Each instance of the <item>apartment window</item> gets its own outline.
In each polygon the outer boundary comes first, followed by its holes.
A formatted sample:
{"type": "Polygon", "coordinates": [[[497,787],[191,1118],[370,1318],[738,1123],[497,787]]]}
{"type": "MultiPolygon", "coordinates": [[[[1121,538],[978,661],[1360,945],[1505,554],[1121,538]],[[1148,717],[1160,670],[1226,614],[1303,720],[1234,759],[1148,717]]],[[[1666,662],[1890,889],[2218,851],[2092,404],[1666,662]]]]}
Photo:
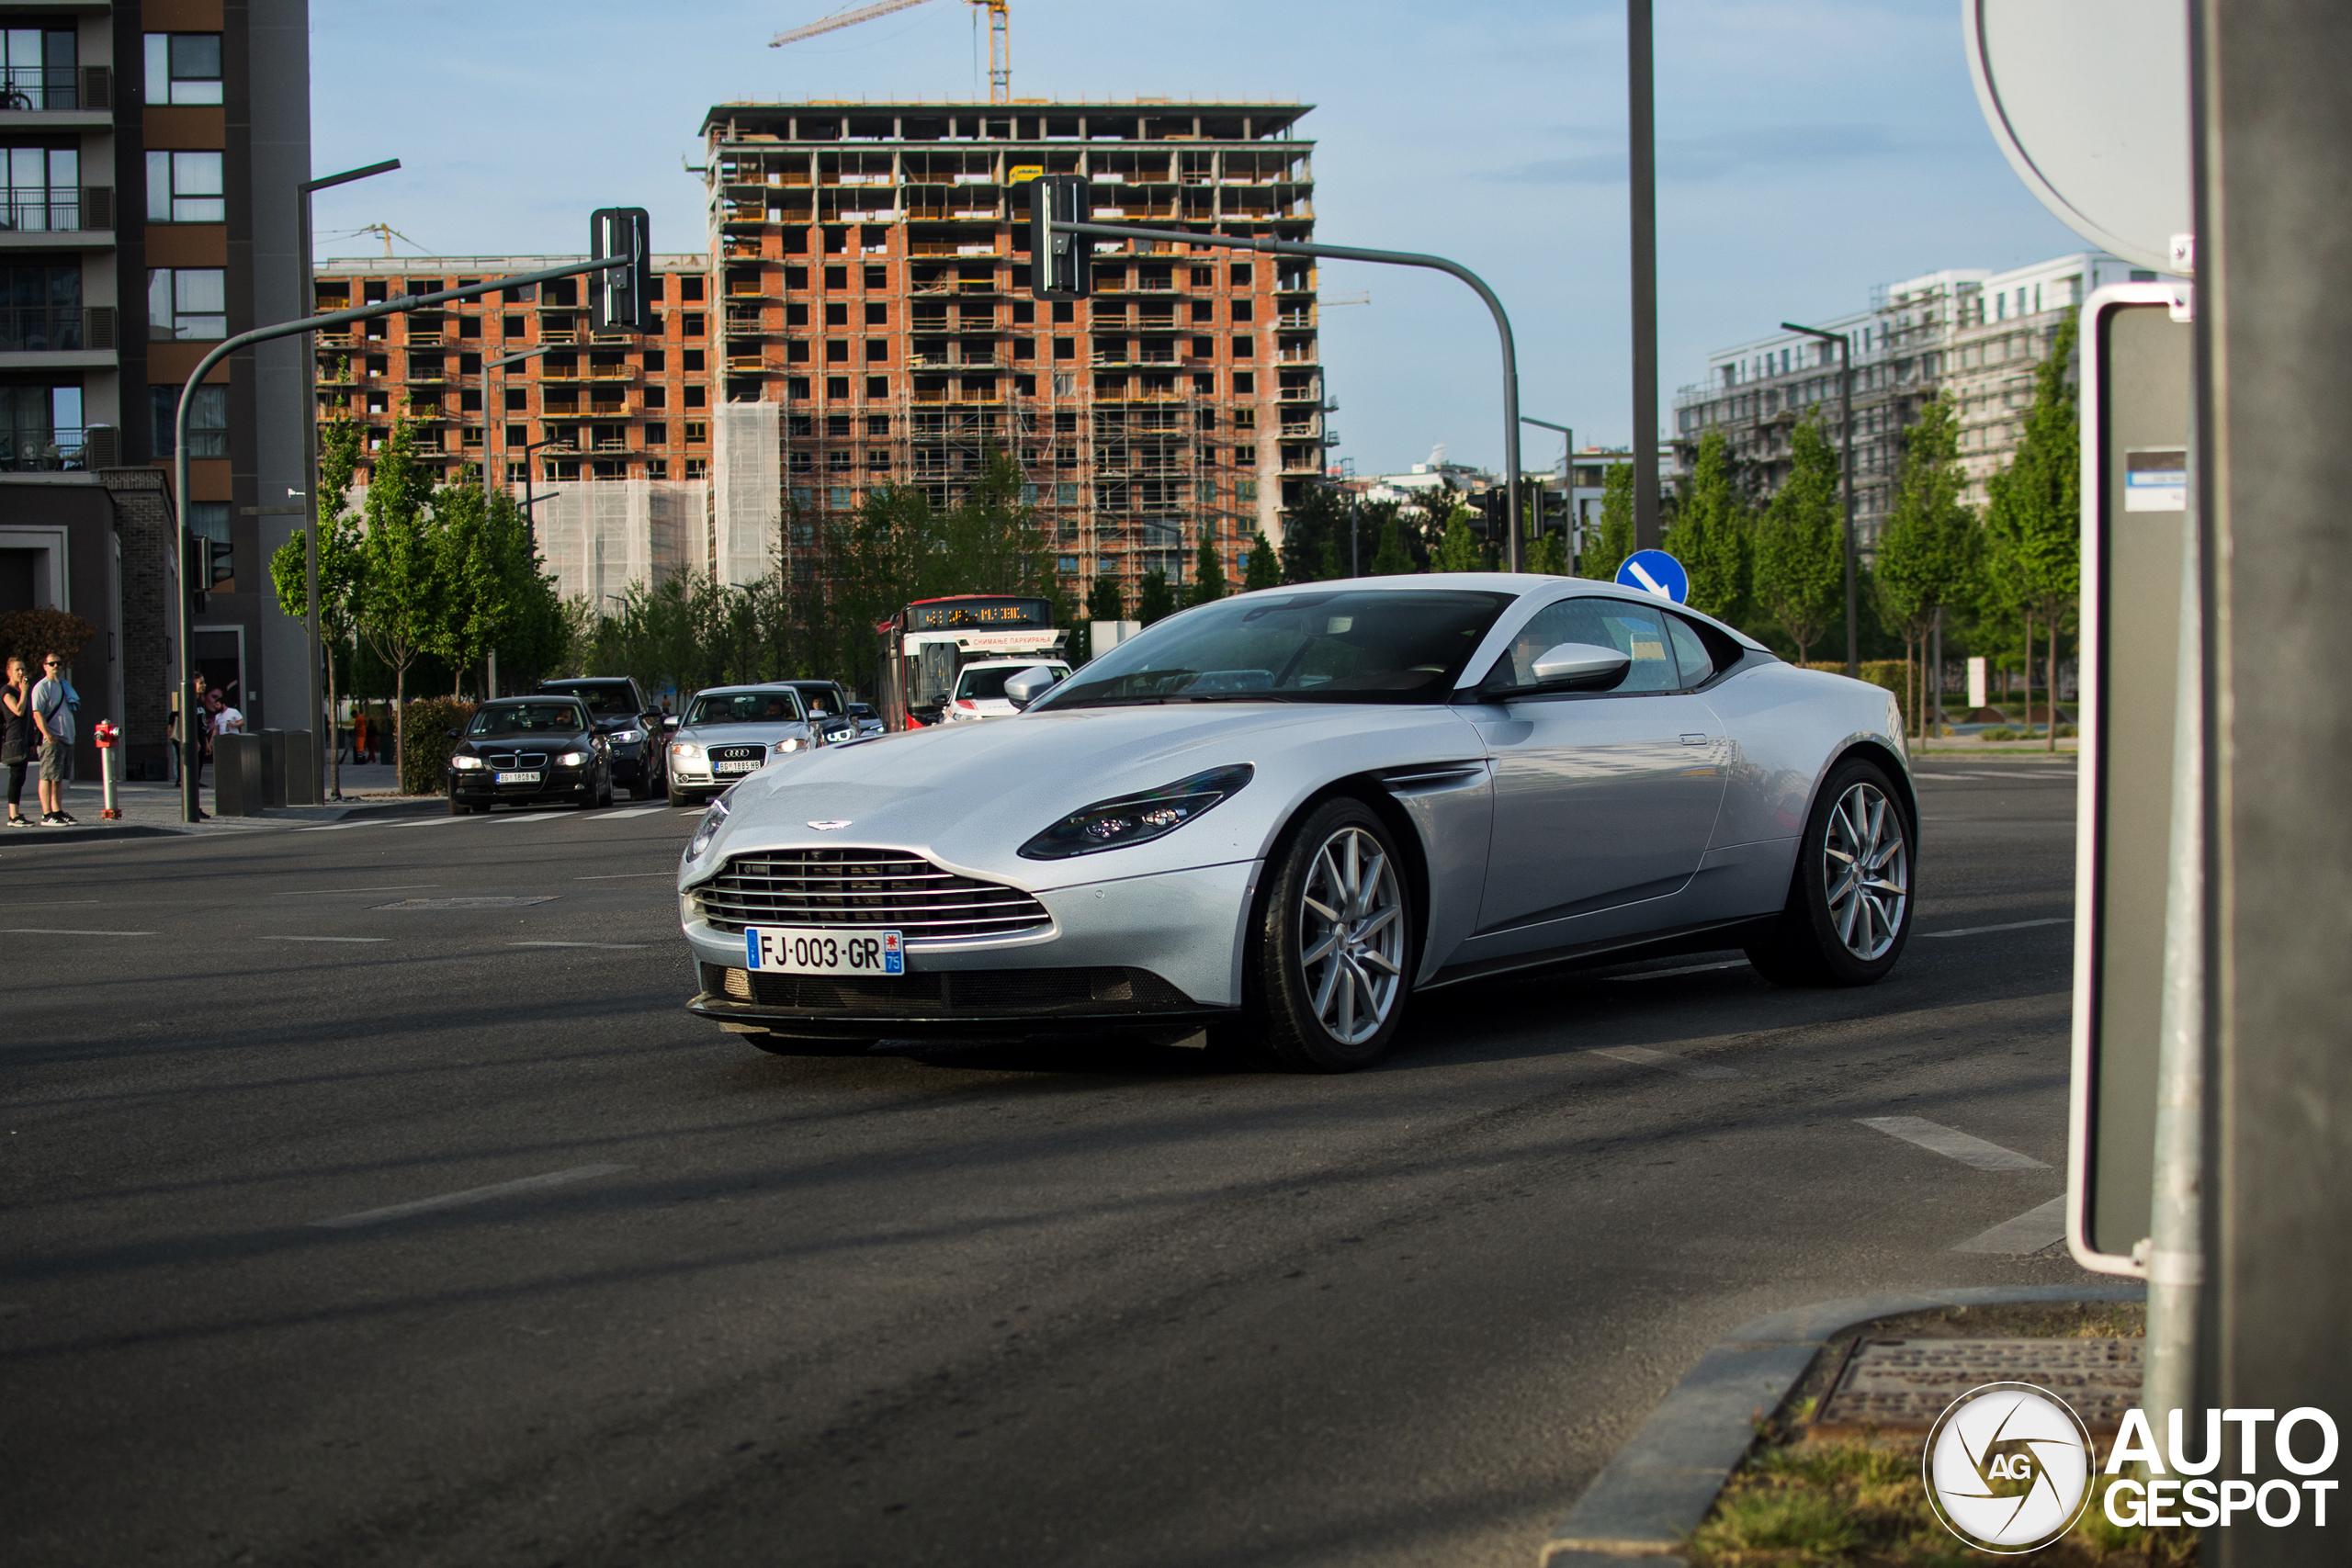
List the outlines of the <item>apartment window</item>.
{"type": "Polygon", "coordinates": [[[706,319],[704,314],[699,312],[684,313],[682,329],[684,336],[697,337],[705,335],[706,326],[706,319]]]}
{"type": "Polygon", "coordinates": [[[643,406],[648,410],[659,410],[666,407],[666,389],[659,385],[649,385],[643,390],[643,406]]]}
{"type": "Polygon", "coordinates": [[[888,326],[888,304],[878,303],[869,303],[865,306],[865,321],[867,325],[888,326]]]}
{"type": "Polygon", "coordinates": [[[694,445],[707,443],[708,438],[708,429],[707,422],[686,422],[684,427],[685,444],[694,445]]]}
{"type": "Polygon", "coordinates": [[[880,399],[888,397],[888,378],[885,377],[868,377],[865,380],[865,396],[870,399],[880,399]]]}
{"type": "Polygon", "coordinates": [[[666,479],[668,476],[668,464],[666,459],[654,458],[647,460],[646,468],[646,477],[650,479],[666,479]]]}
{"type": "MultiPolygon", "coordinates": [[[[704,349],[686,349],[682,352],[682,367],[684,372],[691,373],[702,372],[706,368],[704,349]]],[[[701,389],[689,389],[688,406],[701,406],[699,395],[701,389]]]]}
{"type": "Polygon", "coordinates": [[[887,339],[867,339],[865,343],[865,361],[869,364],[887,363],[888,345],[887,339]]]}
{"type": "MultiPolygon", "coordinates": [[[[191,458],[229,457],[227,392],[225,385],[200,385],[189,399],[188,455],[191,458]]],[[[177,385],[151,386],[153,451],[157,458],[175,457],[175,422],[182,387],[177,385]]]]}
{"type": "Polygon", "coordinates": [[[700,386],[690,386],[684,389],[684,406],[690,409],[702,408],[706,406],[707,389],[700,386]]]}
{"type": "Polygon", "coordinates": [[[1230,266],[1230,284],[1236,288],[1247,288],[1252,285],[1253,278],[1252,266],[1249,264],[1237,264],[1230,266]]]}
{"type": "Polygon", "coordinates": [[[865,287],[871,291],[888,288],[888,266],[869,264],[864,267],[865,287]]]}
{"type": "Polygon", "coordinates": [[[828,290],[844,289],[848,288],[847,267],[839,265],[828,265],[823,268],[823,286],[828,290]]]}
{"type": "MultiPolygon", "coordinates": [[[[1233,377],[1233,393],[1238,396],[1254,396],[1254,374],[1247,372],[1236,372],[1233,377]]],[[[1237,417],[1237,423],[1240,423],[1237,417]]]]}
{"type": "MultiPolygon", "coordinates": [[[[828,340],[826,344],[826,362],[831,363],[847,363],[849,359],[849,344],[843,340],[828,340]]],[[[847,396],[846,388],[841,395],[847,396]]]]}
{"type": "Polygon", "coordinates": [[[850,379],[845,377],[827,378],[826,384],[826,397],[830,400],[847,400],[850,396],[850,379]]]}
{"type": "Polygon", "coordinates": [[[150,222],[218,222],[225,220],[224,153],[218,152],[146,152],[148,199],[147,218],[150,222]]]}
{"type": "Polygon", "coordinates": [[[708,459],[689,457],[684,460],[684,478],[688,480],[701,479],[707,478],[708,459]]]}
{"type": "Polygon", "coordinates": [[[1079,485],[1074,482],[1060,482],[1055,486],[1057,503],[1066,506],[1075,506],[1079,501],[1079,485]]]}
{"type": "Polygon", "coordinates": [[[151,33],[144,35],[145,77],[145,101],[150,105],[222,105],[221,35],[215,33],[151,33]]]}
{"type": "MultiPolygon", "coordinates": [[[[83,228],[77,151],[74,147],[10,146],[0,149],[0,229],[20,231],[70,231],[83,228]]],[[[29,301],[0,300],[0,304],[25,303],[29,301]]]]}
{"type": "Polygon", "coordinates": [[[70,265],[0,265],[0,351],[77,350],[84,346],[80,267],[70,265]]]}
{"type": "Polygon", "coordinates": [[[1070,338],[1055,338],[1053,342],[1053,357],[1057,360],[1070,360],[1075,358],[1075,340],[1070,338]]]}
{"type": "Polygon", "coordinates": [[[73,109],[79,107],[76,36],[70,28],[14,28],[0,31],[0,87],[5,87],[8,107],[38,110],[73,109]]]}
{"type": "Polygon", "coordinates": [[[226,336],[224,268],[161,268],[149,270],[149,336],[168,340],[220,339],[226,336]]]}
{"type": "Polygon", "coordinates": [[[669,440],[666,423],[647,423],[644,427],[644,437],[645,445],[650,447],[668,445],[669,440]]]}

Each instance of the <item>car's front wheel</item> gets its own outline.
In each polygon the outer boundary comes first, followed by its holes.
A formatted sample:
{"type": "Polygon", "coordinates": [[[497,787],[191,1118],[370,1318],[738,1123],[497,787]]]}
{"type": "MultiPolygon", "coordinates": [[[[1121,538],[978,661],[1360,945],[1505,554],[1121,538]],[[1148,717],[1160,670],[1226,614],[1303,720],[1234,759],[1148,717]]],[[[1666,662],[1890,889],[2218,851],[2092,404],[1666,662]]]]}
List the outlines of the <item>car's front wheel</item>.
{"type": "Polygon", "coordinates": [[[1362,802],[1340,798],[1317,808],[1300,824],[1277,859],[1252,936],[1249,976],[1256,1054],[1283,1066],[1330,1072],[1355,1070],[1375,1061],[1385,1052],[1401,1024],[1413,945],[1413,911],[1402,863],[1387,826],[1362,802]]]}
{"type": "Polygon", "coordinates": [[[1859,986],[1875,983],[1893,968],[1910,935],[1915,829],[1883,768],[1856,758],[1837,767],[1818,796],[1799,846],[1798,866],[1787,905],[1770,935],[1745,948],[1751,963],[1767,979],[1779,986],[1859,986]]]}

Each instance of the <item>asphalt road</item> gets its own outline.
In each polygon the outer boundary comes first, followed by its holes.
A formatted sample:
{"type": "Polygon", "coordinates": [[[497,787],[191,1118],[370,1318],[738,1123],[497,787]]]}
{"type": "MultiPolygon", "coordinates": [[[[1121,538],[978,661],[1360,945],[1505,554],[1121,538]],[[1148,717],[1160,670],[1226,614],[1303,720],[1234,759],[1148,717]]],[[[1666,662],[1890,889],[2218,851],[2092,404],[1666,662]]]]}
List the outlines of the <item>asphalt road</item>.
{"type": "Polygon", "coordinates": [[[1927,782],[1918,938],[1891,979],[1864,992],[1775,992],[1728,953],[1632,973],[1496,981],[1424,996],[1387,1065],[1341,1079],[1225,1073],[1198,1052],[1111,1047],[771,1058],[682,1012],[691,985],[668,876],[693,815],[655,809],[86,844],[1,843],[0,1557],[12,1564],[1531,1564],[1551,1522],[1693,1360],[1728,1327],[1770,1310],[1891,1288],[2087,1280],[2066,1258],[1952,1250],[2063,1192],[2074,800],[2071,773],[2007,763],[1927,782]],[[1987,1170],[1861,1122],[1915,1116],[2043,1163],[1987,1170]],[[405,900],[513,897],[515,907],[406,908],[405,900]],[[539,1178],[455,1206],[378,1212],[539,1178]]]}

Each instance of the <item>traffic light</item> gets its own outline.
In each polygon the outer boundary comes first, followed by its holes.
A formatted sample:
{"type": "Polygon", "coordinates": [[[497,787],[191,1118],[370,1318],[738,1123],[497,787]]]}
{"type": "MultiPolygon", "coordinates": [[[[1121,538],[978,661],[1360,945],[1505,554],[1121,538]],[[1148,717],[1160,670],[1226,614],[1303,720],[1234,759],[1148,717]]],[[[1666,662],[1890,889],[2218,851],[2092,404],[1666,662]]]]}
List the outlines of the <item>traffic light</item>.
{"type": "Polygon", "coordinates": [[[651,305],[655,293],[647,210],[639,208],[599,209],[591,215],[590,257],[627,256],[630,265],[599,271],[588,278],[591,331],[646,332],[653,329],[651,305]]]}
{"type": "Polygon", "coordinates": [[[1050,222],[1084,221],[1091,210],[1091,186],[1083,176],[1055,175],[1030,181],[1032,285],[1034,298],[1054,299],[1079,299],[1090,296],[1091,241],[1086,236],[1051,230],[1050,222]]]}
{"type": "Polygon", "coordinates": [[[183,562],[183,587],[189,596],[193,614],[203,615],[209,611],[209,592],[215,580],[214,557],[217,542],[208,536],[191,533],[186,536],[183,562]]]}

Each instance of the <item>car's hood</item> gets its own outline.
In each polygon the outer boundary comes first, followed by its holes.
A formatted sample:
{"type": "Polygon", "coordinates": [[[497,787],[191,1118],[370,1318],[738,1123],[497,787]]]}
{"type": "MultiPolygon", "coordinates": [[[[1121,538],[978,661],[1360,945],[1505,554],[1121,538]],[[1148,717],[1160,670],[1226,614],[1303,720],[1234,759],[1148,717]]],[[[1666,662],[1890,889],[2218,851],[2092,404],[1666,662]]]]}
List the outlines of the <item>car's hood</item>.
{"type": "Polygon", "coordinates": [[[679,728],[667,738],[673,742],[684,742],[707,747],[743,744],[768,744],[788,738],[808,738],[809,726],[798,719],[770,722],[741,723],[679,728]]]}
{"type": "Polygon", "coordinates": [[[907,849],[960,871],[1040,889],[1259,857],[1296,804],[1338,776],[1418,762],[1481,756],[1484,749],[1469,722],[1444,706],[1223,704],[1156,705],[1022,714],[1005,720],[909,730],[788,758],[738,784],[726,799],[730,813],[701,857],[682,865],[682,886],[714,873],[728,855],[756,850],[857,847],[907,849]],[[1252,783],[1197,821],[1150,843],[1057,861],[1022,860],[1018,847],[1066,815],[1104,799],[1156,788],[1204,771],[1237,763],[1255,766],[1252,783]]]}
{"type": "Polygon", "coordinates": [[[523,751],[581,750],[592,744],[586,732],[535,732],[464,738],[452,751],[481,755],[523,751]]]}

